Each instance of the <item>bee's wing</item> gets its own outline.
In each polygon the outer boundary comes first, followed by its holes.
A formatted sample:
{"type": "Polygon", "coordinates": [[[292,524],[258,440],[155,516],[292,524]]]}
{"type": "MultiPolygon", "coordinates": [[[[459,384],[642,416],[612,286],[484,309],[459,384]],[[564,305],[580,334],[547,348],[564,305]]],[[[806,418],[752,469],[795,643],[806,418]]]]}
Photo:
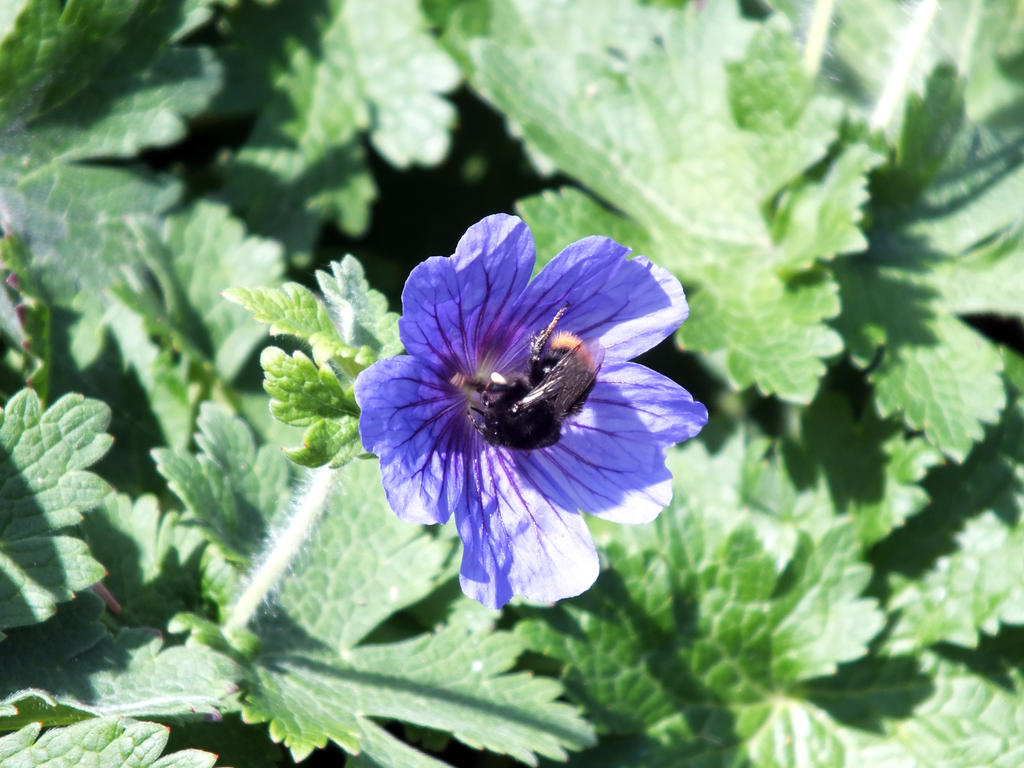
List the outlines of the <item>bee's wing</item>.
{"type": "Polygon", "coordinates": [[[515,409],[518,413],[528,411],[542,403],[549,406],[553,412],[560,417],[578,411],[592,388],[604,357],[604,350],[599,344],[594,342],[585,345],[581,343],[582,349],[562,358],[535,388],[516,403],[515,409]]]}

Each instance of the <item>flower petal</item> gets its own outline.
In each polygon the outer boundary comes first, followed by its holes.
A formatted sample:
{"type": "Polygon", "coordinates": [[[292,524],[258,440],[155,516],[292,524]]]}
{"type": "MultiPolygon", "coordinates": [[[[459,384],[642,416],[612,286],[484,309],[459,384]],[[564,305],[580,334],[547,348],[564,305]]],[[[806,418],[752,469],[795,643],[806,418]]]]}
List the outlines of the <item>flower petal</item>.
{"type": "Polygon", "coordinates": [[[383,483],[389,503],[399,517],[412,522],[429,524],[447,522],[455,505],[464,497],[466,449],[470,429],[465,414],[465,402],[461,393],[439,378],[430,366],[411,356],[402,355],[379,361],[360,373],[355,384],[355,397],[361,409],[359,427],[364,449],[379,456],[383,483]]]}
{"type": "Polygon", "coordinates": [[[578,508],[614,522],[627,523],[648,523],[671,501],[673,476],[664,464],[667,447],[696,435],[707,421],[707,411],[703,405],[694,401],[687,391],[671,380],[641,365],[633,363],[616,363],[604,367],[583,411],[564,424],[561,440],[549,448],[529,454],[523,461],[523,473],[548,496],[571,508],[578,508]]]}
{"type": "Polygon", "coordinates": [[[599,561],[590,535],[580,512],[560,507],[523,477],[519,464],[524,453],[482,444],[480,440],[480,451],[465,503],[456,509],[456,522],[464,547],[460,581],[464,592],[488,607],[499,608],[516,594],[538,601],[549,602],[579,594],[591,586],[599,573],[599,561]]]}
{"type": "Polygon", "coordinates": [[[497,213],[485,218],[470,228],[461,239],[452,257],[431,257],[418,265],[409,276],[402,294],[403,314],[399,322],[400,336],[408,354],[434,361],[451,373],[475,374],[481,362],[492,349],[502,350],[511,331],[510,321],[520,314],[518,298],[528,283],[535,260],[534,244],[528,227],[517,217],[497,213]]]}
{"type": "Polygon", "coordinates": [[[641,256],[628,260],[629,249],[608,238],[592,236],[569,245],[548,264],[528,287],[519,304],[527,328],[543,328],[562,307],[570,305],[558,326],[562,330],[571,331],[587,341],[598,341],[604,349],[609,362],[626,361],[651,348],[671,334],[688,317],[688,307],[681,284],[672,274],[641,256]]]}

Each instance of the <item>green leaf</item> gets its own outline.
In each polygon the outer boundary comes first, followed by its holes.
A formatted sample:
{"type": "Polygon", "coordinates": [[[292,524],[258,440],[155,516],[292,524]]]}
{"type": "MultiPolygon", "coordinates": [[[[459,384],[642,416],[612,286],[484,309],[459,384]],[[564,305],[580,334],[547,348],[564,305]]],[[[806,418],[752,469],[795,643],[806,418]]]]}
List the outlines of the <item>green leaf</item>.
{"type": "Polygon", "coordinates": [[[511,635],[456,625],[396,642],[358,644],[388,617],[423,598],[452,573],[445,564],[452,552],[451,542],[428,535],[423,528],[398,521],[389,508],[380,485],[378,465],[373,461],[354,461],[345,466],[318,531],[280,587],[277,608],[257,622],[262,647],[252,664],[257,684],[246,699],[245,717],[249,721],[269,721],[272,738],[283,741],[297,760],[331,739],[351,753],[367,751],[369,764],[437,764],[423,755],[386,737],[368,718],[396,719],[449,732],[471,746],[505,753],[534,764],[534,753],[564,758],[564,748],[589,744],[589,731],[566,705],[555,702],[561,688],[551,680],[507,673],[522,649],[511,635]]]}
{"type": "Polygon", "coordinates": [[[386,768],[393,765],[400,765],[412,768],[442,768],[448,764],[432,758],[392,735],[369,719],[360,723],[359,754],[350,757],[346,764],[356,768],[386,768]]]}
{"type": "Polygon", "coordinates": [[[261,356],[265,390],[271,397],[271,413],[284,424],[306,428],[302,447],[287,450],[288,459],[311,468],[327,464],[336,468],[363,452],[358,437],[358,410],[351,388],[359,372],[376,360],[399,353],[402,347],[398,334],[398,315],[387,311],[387,299],[368,285],[361,265],[353,256],[345,256],[341,261],[332,263],[332,273],[317,271],[317,279],[323,294],[323,304],[311,291],[292,282],[279,289],[231,289],[224,295],[254,312],[257,320],[271,324],[271,332],[292,334],[311,345],[314,361],[298,351],[290,357],[278,347],[266,347],[261,356]]]}
{"type": "Polygon", "coordinates": [[[848,401],[834,393],[821,393],[800,418],[800,439],[782,442],[786,470],[796,488],[815,489],[826,494],[837,512],[852,514],[860,542],[866,546],[873,545],[922,509],[928,502],[927,493],[918,485],[929,469],[941,462],[941,455],[924,440],[906,437],[899,426],[879,419],[870,409],[865,409],[858,420],[854,420],[848,401]]]}
{"type": "Polygon", "coordinates": [[[1024,193],[1024,136],[1017,133],[1003,134],[963,119],[962,81],[951,67],[939,66],[929,75],[923,95],[909,99],[896,166],[882,176],[881,182],[907,194],[889,199],[888,195],[880,195],[880,201],[887,204],[882,222],[905,237],[924,241],[934,252],[957,256],[1020,221],[1019,200],[1024,193]]]}
{"type": "Polygon", "coordinates": [[[1024,413],[1019,392],[1003,417],[963,465],[946,467],[931,474],[927,488],[933,500],[920,523],[928,529],[928,538],[918,536],[915,561],[908,563],[905,558],[893,564],[891,608],[899,617],[886,644],[896,653],[945,641],[974,648],[981,632],[995,634],[1001,623],[1024,624],[1024,576],[1020,554],[1024,539],[1024,413]],[[915,579],[919,563],[928,567],[915,579]],[[932,554],[934,562],[925,560],[932,554]]]}
{"type": "Polygon", "coordinates": [[[38,294],[63,305],[102,307],[102,290],[122,278],[122,266],[139,264],[139,252],[133,226],[170,207],[180,191],[175,183],[147,172],[84,161],[113,158],[130,159],[144,149],[175,143],[185,135],[184,117],[200,113],[220,86],[220,69],[209,50],[198,46],[179,47],[171,39],[180,26],[179,5],[146,0],[136,3],[95,1],[58,7],[41,0],[26,0],[13,9],[0,41],[0,192],[5,200],[4,228],[24,241],[33,256],[23,280],[38,282],[38,294]]]}
{"type": "MultiPolygon", "coordinates": [[[[187,444],[195,416],[195,411],[200,395],[199,388],[189,384],[191,355],[179,355],[171,348],[163,348],[152,335],[141,307],[131,306],[123,301],[129,295],[116,289],[112,292],[116,298],[110,302],[102,316],[86,318],[82,324],[99,337],[104,329],[109,329],[122,357],[134,372],[136,380],[148,397],[144,407],[148,407],[155,418],[164,442],[176,447],[183,447],[187,444]]],[[[78,359],[78,368],[85,367],[92,361],[78,359]]]]}
{"type": "Polygon", "coordinates": [[[99,718],[61,728],[51,729],[40,735],[40,723],[29,724],[15,733],[0,738],[0,758],[8,768],[78,768],[85,765],[99,768],[118,768],[129,765],[135,768],[208,768],[216,762],[217,755],[192,749],[179,751],[161,757],[170,732],[166,725],[115,718],[99,718]]]}
{"type": "MultiPolygon", "coordinates": [[[[656,13],[610,2],[541,10],[542,2],[519,0],[493,6],[488,36],[471,44],[474,83],[502,110],[529,145],[642,227],[643,237],[625,242],[676,272],[693,293],[692,313],[681,338],[685,344],[714,356],[723,373],[736,388],[756,384],[761,390],[798,402],[809,402],[826,367],[822,360],[841,351],[841,339],[821,322],[839,311],[835,284],[822,273],[791,274],[794,261],[803,267],[857,244],[852,233],[862,199],[858,192],[869,158],[843,155],[809,207],[820,206],[821,211],[785,211],[794,245],[774,242],[768,216],[773,198],[809,167],[821,161],[836,135],[839,113],[835,103],[814,96],[787,26],[779,20],[761,26],[741,19],[730,2],[656,13]],[[565,45],[560,36],[564,29],[587,30],[565,45]],[[812,237],[801,220],[820,219],[812,237]]],[[[613,215],[587,216],[588,230],[568,229],[581,212],[575,199],[564,214],[547,200],[543,206],[523,205],[538,230],[561,230],[563,244],[575,236],[623,230],[613,215]]]]}
{"type": "Polygon", "coordinates": [[[623,244],[627,244],[637,253],[650,253],[651,247],[648,236],[644,229],[628,219],[615,215],[592,197],[573,187],[562,187],[556,191],[549,190],[535,196],[519,200],[516,206],[522,217],[530,223],[537,253],[538,269],[554,258],[567,243],[568,233],[594,233],[599,232],[623,244]]]}
{"type": "Polygon", "coordinates": [[[116,299],[107,306],[103,319],[117,343],[123,359],[130,365],[149,396],[150,406],[160,422],[167,444],[184,448],[192,432],[195,409],[218,383],[223,387],[234,379],[263,336],[260,329],[249,322],[245,311],[222,299],[218,291],[239,283],[258,286],[275,283],[283,269],[283,257],[278,244],[246,236],[241,224],[222,206],[202,202],[166,220],[161,238],[144,229],[139,229],[140,247],[144,255],[145,274],[128,272],[108,290],[116,299]]]}
{"type": "MultiPolygon", "coordinates": [[[[798,753],[807,756],[814,752],[791,741],[792,764],[854,764],[919,768],[962,768],[981,765],[1008,768],[1019,763],[1024,709],[1020,675],[1015,671],[995,677],[978,672],[989,666],[981,653],[957,663],[928,652],[916,657],[882,658],[871,664],[852,665],[833,681],[824,681],[808,689],[817,709],[814,730],[831,735],[833,761],[796,761],[798,753]],[[831,712],[842,725],[823,716],[831,712]]],[[[795,738],[802,723],[794,718],[791,736],[795,738]]]]}
{"type": "Polygon", "coordinates": [[[147,318],[157,321],[160,329],[179,349],[187,342],[202,349],[203,359],[209,361],[224,382],[233,380],[262,337],[260,330],[248,322],[247,313],[223,300],[220,292],[232,286],[265,286],[277,283],[284,269],[283,253],[277,243],[247,235],[241,223],[232,217],[224,206],[200,202],[184,213],[169,217],[165,225],[163,237],[166,247],[160,254],[159,266],[152,262],[150,266],[160,283],[163,296],[160,312],[147,318]]]}
{"type": "Polygon", "coordinates": [[[375,194],[360,139],[366,131],[376,150],[395,166],[438,163],[448,151],[448,129],[454,118],[452,107],[438,96],[458,84],[458,69],[425,30],[425,22],[414,0],[334,0],[324,5],[308,2],[301,6],[245,7],[230,20],[238,45],[261,52],[274,90],[260,114],[250,138],[227,168],[226,193],[246,211],[250,226],[262,233],[273,234],[295,250],[308,252],[322,218],[330,220],[352,235],[361,233],[368,223],[368,206],[375,194]]]}
{"type": "Polygon", "coordinates": [[[88,515],[83,524],[83,532],[92,552],[108,571],[102,583],[119,605],[118,619],[124,625],[163,628],[173,614],[195,607],[201,600],[199,584],[200,561],[206,540],[196,528],[183,524],[180,515],[174,512],[160,512],[156,498],[150,495],[140,497],[133,502],[123,494],[111,494],[101,506],[88,515]]]}
{"type": "Polygon", "coordinates": [[[271,411],[275,418],[289,425],[308,427],[303,437],[303,447],[285,451],[288,458],[301,465],[313,467],[329,464],[333,467],[338,467],[363,452],[358,433],[358,408],[351,394],[343,391],[332,368],[325,363],[318,367],[301,352],[296,352],[290,357],[277,347],[267,347],[260,357],[265,376],[264,388],[271,397],[271,411]]]}
{"type": "Polygon", "coordinates": [[[278,632],[293,627],[317,642],[334,649],[350,648],[395,611],[415,602],[436,587],[439,579],[451,575],[440,566],[451,553],[451,543],[428,534],[427,529],[399,521],[387,504],[380,481],[378,465],[374,460],[362,460],[350,463],[337,472],[337,480],[324,517],[313,541],[281,585],[278,600],[280,611],[261,633],[272,637],[278,632]],[[309,588],[327,573],[333,574],[330,583],[314,591],[309,588]]]}
{"type": "Polygon", "coordinates": [[[882,162],[883,157],[865,145],[857,143],[849,146],[837,157],[821,180],[812,182],[808,180],[789,189],[780,204],[778,213],[772,223],[772,236],[783,251],[785,261],[795,269],[808,269],[816,259],[838,254],[856,253],[867,249],[868,243],[861,231],[862,207],[868,200],[867,173],[882,162]]]}
{"type": "Polygon", "coordinates": [[[378,359],[398,354],[402,349],[398,334],[398,314],[387,311],[387,301],[383,294],[370,288],[361,265],[354,257],[347,255],[339,262],[332,262],[332,273],[317,271],[316,276],[323,295],[323,303],[310,291],[297,283],[287,283],[279,289],[255,289],[235,288],[224,292],[228,299],[244,306],[255,314],[256,319],[270,324],[272,334],[288,334],[296,336],[310,345],[315,361],[321,366],[330,360],[340,375],[352,382],[361,370],[378,359]]]}
{"type": "MultiPolygon", "coordinates": [[[[839,664],[865,657],[869,643],[884,624],[874,600],[861,597],[871,571],[860,558],[853,524],[834,522],[815,539],[799,530],[791,547],[762,525],[755,529],[749,511],[726,500],[731,490],[716,483],[703,487],[720,499],[711,509],[705,498],[686,496],[699,487],[686,479],[688,473],[743,474],[743,452],[730,447],[708,467],[697,448],[671,453],[670,465],[677,474],[676,503],[664,512],[631,555],[614,546],[609,557],[614,564],[587,594],[519,622],[517,631],[535,651],[563,662],[567,690],[604,733],[626,737],[643,765],[674,765],[683,760],[712,765],[828,764],[827,731],[841,728],[801,698],[807,681],[836,673],[839,664]],[[769,758],[789,754],[800,720],[808,727],[816,720],[826,721],[801,736],[812,760],[769,758]]],[[[602,753],[604,741],[595,753],[581,755],[579,765],[602,753]]]]}
{"type": "MultiPolygon", "coordinates": [[[[951,60],[965,79],[967,110],[971,119],[996,125],[1018,126],[1023,103],[1020,74],[1012,65],[1021,52],[1021,22],[1017,0],[999,0],[983,3],[959,0],[937,4],[918,47],[913,48],[909,39],[913,16],[905,7],[882,0],[863,0],[857,6],[837,7],[829,36],[829,55],[824,58],[822,80],[867,115],[874,110],[887,81],[900,78],[895,62],[900,53],[913,51],[909,69],[893,107],[894,128],[898,127],[903,106],[937,64],[951,60]]],[[[789,15],[797,21],[805,21],[810,16],[795,9],[789,15]]]]}
{"type": "Polygon", "coordinates": [[[1024,307],[1019,297],[1024,294],[1024,231],[1018,228],[960,256],[937,263],[926,277],[928,287],[936,292],[944,305],[957,314],[977,314],[1024,315],[1024,307]]]}
{"type": "Polygon", "coordinates": [[[237,688],[240,670],[229,658],[200,645],[167,647],[151,630],[126,629],[113,636],[107,633],[100,620],[104,604],[92,594],[84,593],[44,623],[12,631],[4,645],[6,653],[0,658],[0,690],[13,692],[0,702],[0,722],[4,728],[17,727],[37,719],[54,725],[80,720],[84,715],[157,716],[192,716],[197,713],[212,713],[228,703],[227,699],[237,688]]]}
{"type": "Polygon", "coordinates": [[[28,291],[18,282],[17,273],[25,273],[30,255],[23,242],[11,232],[7,232],[0,240],[0,262],[6,267],[0,272],[5,280],[0,296],[0,331],[8,349],[5,355],[7,365],[13,369],[18,383],[9,386],[8,391],[15,390],[23,385],[31,387],[45,402],[49,390],[51,369],[51,314],[49,306],[28,291]]]}
{"type": "Polygon", "coordinates": [[[299,284],[289,282],[278,288],[231,288],[223,292],[226,299],[241,305],[253,313],[257,321],[270,324],[271,335],[286,334],[295,336],[309,344],[315,360],[324,362],[334,357],[341,357],[343,353],[343,344],[338,331],[332,323],[325,307],[310,290],[299,284]]]}
{"type": "Polygon", "coordinates": [[[958,274],[959,266],[985,258],[986,251],[1000,261],[1000,243],[1008,243],[1012,265],[1013,237],[1003,238],[1004,231],[1019,225],[1019,199],[1024,190],[1024,156],[1015,143],[999,141],[987,131],[963,120],[963,99],[956,73],[943,65],[930,74],[924,95],[908,99],[897,161],[878,171],[870,252],[835,266],[844,310],[837,322],[856,365],[869,368],[877,408],[884,417],[899,412],[910,429],[922,430],[927,439],[947,455],[961,462],[983,433],[984,425],[995,422],[1005,404],[1000,354],[992,344],[953,315],[958,311],[991,311],[982,300],[991,277],[975,289],[950,285],[948,276],[958,274]],[[964,303],[956,297],[962,291],[976,300],[964,303]]]}
{"type": "MultiPolygon", "coordinates": [[[[690,306],[691,316],[677,335],[682,346],[699,348],[720,360],[724,373],[735,387],[743,388],[756,384],[761,392],[801,403],[809,402],[826,367],[822,359],[839,354],[843,346],[839,335],[819,322],[838,313],[840,307],[836,282],[819,269],[790,280],[781,279],[769,269],[751,266],[741,274],[727,267],[710,266],[703,271],[707,285],[691,295],[690,306]],[[720,289],[729,286],[728,293],[720,289]]],[[[744,261],[751,253],[726,254],[727,260],[744,261]]]]}
{"type": "Polygon", "coordinates": [[[962,460],[983,434],[983,424],[996,421],[1006,401],[1001,377],[1002,361],[996,349],[990,342],[937,304],[933,293],[914,279],[913,273],[898,266],[888,267],[882,257],[859,259],[837,269],[845,310],[838,322],[857,365],[870,366],[869,378],[876,386],[875,401],[883,417],[900,411],[909,428],[923,431],[929,441],[953,459],[962,460]],[[879,361],[874,359],[884,344],[879,361]]]}
{"type": "Polygon", "coordinates": [[[360,370],[378,359],[395,355],[402,351],[398,330],[398,314],[388,311],[386,296],[371,288],[365,278],[362,265],[353,256],[347,255],[339,262],[332,262],[332,275],[318,270],[317,279],[324,297],[325,304],[346,347],[343,356],[352,358],[360,370]]]}
{"type": "Polygon", "coordinates": [[[962,460],[973,443],[983,437],[982,423],[995,421],[1006,401],[999,376],[1002,366],[998,353],[989,342],[955,318],[940,316],[930,327],[936,338],[935,344],[898,347],[899,340],[890,338],[891,352],[871,376],[876,385],[876,403],[884,416],[901,409],[910,428],[921,429],[939,447],[958,460],[962,460]]]}
{"type": "Polygon", "coordinates": [[[203,532],[229,560],[242,565],[258,551],[268,531],[279,518],[287,501],[288,464],[277,449],[267,445],[257,449],[251,432],[244,422],[217,405],[204,402],[197,423],[200,431],[194,437],[201,450],[197,456],[169,449],[153,450],[158,470],[167,480],[169,487],[184,504],[189,519],[199,523],[203,532]]]}
{"type": "MultiPolygon", "coordinates": [[[[506,674],[523,648],[515,638],[502,632],[476,637],[457,627],[442,633],[380,646],[365,646],[348,652],[345,659],[267,657],[278,671],[265,695],[283,711],[286,703],[302,714],[301,702],[308,697],[347,701],[353,727],[365,723],[360,715],[398,719],[451,732],[454,737],[473,747],[506,753],[523,762],[536,764],[534,753],[565,760],[565,747],[579,748],[592,742],[590,731],[576,716],[573,708],[556,701],[562,688],[551,679],[537,678],[521,673],[506,674]]],[[[314,723],[305,704],[307,725],[314,723]]],[[[340,720],[340,713],[333,713],[331,720],[340,720]]],[[[264,670],[263,684],[270,683],[264,670]]],[[[303,754],[293,746],[293,753],[303,754]]]]}
{"type": "Polygon", "coordinates": [[[100,504],[110,487],[96,475],[84,470],[107,452],[112,438],[103,432],[110,420],[110,411],[104,403],[68,394],[43,412],[35,392],[24,389],[9,400],[0,417],[0,467],[2,494],[0,501],[0,542],[4,554],[0,558],[0,629],[33,624],[53,615],[57,603],[71,599],[74,592],[95,583],[105,574],[102,566],[95,561],[80,538],[54,532],[80,522],[82,513],[100,504]]]}

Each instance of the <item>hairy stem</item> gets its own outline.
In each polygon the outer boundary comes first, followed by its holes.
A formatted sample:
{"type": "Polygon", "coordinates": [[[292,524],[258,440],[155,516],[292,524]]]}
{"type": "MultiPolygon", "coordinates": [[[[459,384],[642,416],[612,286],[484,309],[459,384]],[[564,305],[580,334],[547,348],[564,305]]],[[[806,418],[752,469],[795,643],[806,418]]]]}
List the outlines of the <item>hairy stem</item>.
{"type": "Polygon", "coordinates": [[[803,64],[805,72],[812,78],[816,76],[819,70],[828,34],[834,7],[834,0],[816,0],[804,49],[803,64]]]}
{"type": "Polygon", "coordinates": [[[890,73],[871,118],[870,125],[873,130],[883,130],[889,123],[895,109],[906,87],[912,68],[936,13],[938,8],[938,0],[921,0],[918,4],[900,42],[890,73]]]}
{"type": "Polygon", "coordinates": [[[281,576],[291,564],[301,549],[306,539],[323,512],[337,475],[336,471],[323,467],[312,472],[310,482],[300,487],[293,496],[291,513],[283,528],[272,534],[264,551],[260,556],[247,584],[232,608],[224,626],[225,630],[239,629],[246,626],[259,606],[274,591],[281,576]]]}

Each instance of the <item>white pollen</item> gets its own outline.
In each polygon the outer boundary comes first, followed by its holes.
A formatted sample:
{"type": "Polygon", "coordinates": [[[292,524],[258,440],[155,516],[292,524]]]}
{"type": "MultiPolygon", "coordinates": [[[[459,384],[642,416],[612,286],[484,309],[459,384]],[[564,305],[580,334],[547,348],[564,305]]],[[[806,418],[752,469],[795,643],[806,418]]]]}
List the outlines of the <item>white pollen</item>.
{"type": "Polygon", "coordinates": [[[494,384],[504,385],[508,383],[506,378],[499,373],[495,371],[490,374],[490,379],[494,384]]]}

